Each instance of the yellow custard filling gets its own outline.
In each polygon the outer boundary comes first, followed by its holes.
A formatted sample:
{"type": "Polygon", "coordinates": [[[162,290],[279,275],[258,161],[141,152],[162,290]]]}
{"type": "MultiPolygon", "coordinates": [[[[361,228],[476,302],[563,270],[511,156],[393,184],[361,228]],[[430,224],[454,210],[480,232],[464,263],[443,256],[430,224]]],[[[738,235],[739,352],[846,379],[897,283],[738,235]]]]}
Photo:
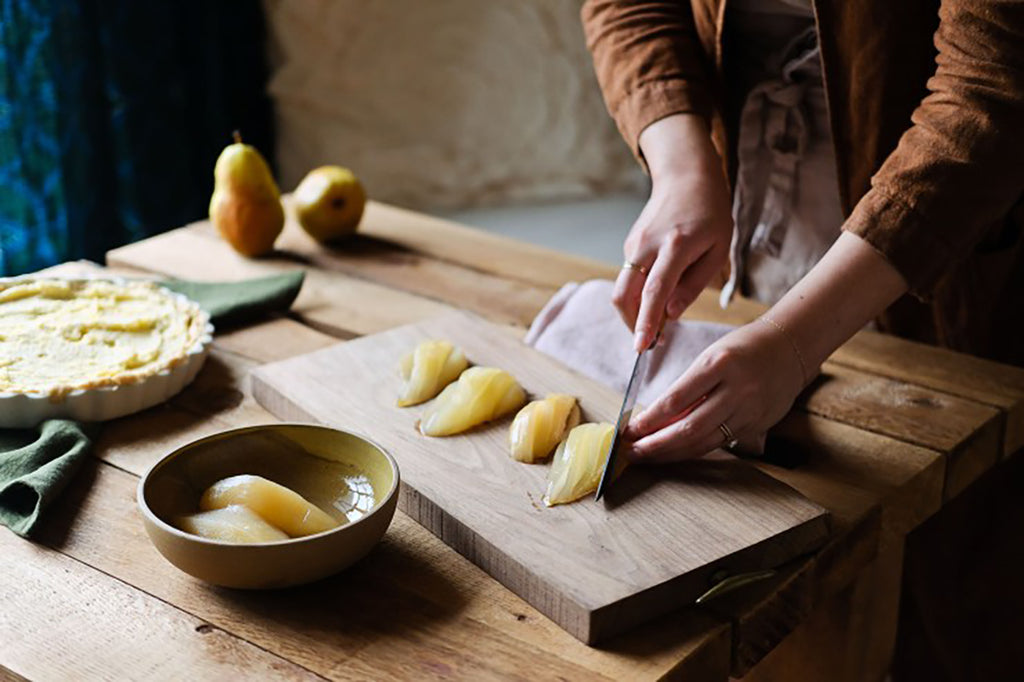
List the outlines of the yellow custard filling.
{"type": "Polygon", "coordinates": [[[169,294],[152,283],[80,280],[36,279],[0,283],[0,392],[41,393],[56,398],[74,390],[132,383],[179,364],[203,337],[208,318],[195,304],[169,294]]]}

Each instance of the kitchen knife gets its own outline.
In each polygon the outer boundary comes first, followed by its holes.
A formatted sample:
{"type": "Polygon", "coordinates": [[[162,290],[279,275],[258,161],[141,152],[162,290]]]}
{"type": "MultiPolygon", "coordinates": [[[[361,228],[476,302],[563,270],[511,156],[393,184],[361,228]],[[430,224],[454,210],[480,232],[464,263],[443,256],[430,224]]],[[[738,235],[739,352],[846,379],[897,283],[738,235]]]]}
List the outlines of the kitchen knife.
{"type": "MultiPolygon", "coordinates": [[[[627,386],[624,400],[621,406],[612,441],[607,457],[603,471],[595,496],[595,501],[600,500],[604,492],[615,476],[615,464],[617,457],[617,449],[620,442],[622,433],[628,424],[633,412],[640,386],[643,381],[649,361],[649,355],[643,350],[638,352],[634,362],[627,386]]],[[[657,343],[657,336],[651,346],[652,347],[657,343]]]]}

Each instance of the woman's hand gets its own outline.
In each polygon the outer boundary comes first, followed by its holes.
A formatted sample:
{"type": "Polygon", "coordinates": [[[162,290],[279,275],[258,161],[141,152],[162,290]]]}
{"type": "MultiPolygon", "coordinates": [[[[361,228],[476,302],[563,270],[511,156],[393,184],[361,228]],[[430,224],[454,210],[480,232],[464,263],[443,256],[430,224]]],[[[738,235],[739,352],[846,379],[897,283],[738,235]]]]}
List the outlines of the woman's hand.
{"type": "Polygon", "coordinates": [[[651,345],[664,315],[677,317],[691,304],[727,260],[732,228],[729,193],[720,158],[713,146],[704,120],[697,115],[679,114],[659,120],[644,130],[640,138],[640,145],[651,172],[652,190],[649,200],[632,228],[624,246],[625,260],[639,267],[624,267],[617,279],[612,299],[625,322],[635,333],[635,345],[638,351],[651,345]]]}
{"type": "Polygon", "coordinates": [[[786,414],[802,389],[830,354],[907,290],[907,282],[879,252],[852,232],[843,232],[822,259],[765,316],[731,332],[707,348],[661,398],[632,420],[624,435],[630,444],[626,452],[633,460],[656,462],[698,457],[725,444],[727,439],[722,424],[740,441],[757,439],[786,414]]]}
{"type": "Polygon", "coordinates": [[[723,337],[705,350],[663,396],[631,421],[624,435],[628,444],[627,455],[635,461],[662,462],[698,457],[726,443],[727,439],[722,424],[741,442],[756,440],[787,413],[804,385],[804,370],[789,342],[780,330],[761,320],[756,320],[723,337]]]}

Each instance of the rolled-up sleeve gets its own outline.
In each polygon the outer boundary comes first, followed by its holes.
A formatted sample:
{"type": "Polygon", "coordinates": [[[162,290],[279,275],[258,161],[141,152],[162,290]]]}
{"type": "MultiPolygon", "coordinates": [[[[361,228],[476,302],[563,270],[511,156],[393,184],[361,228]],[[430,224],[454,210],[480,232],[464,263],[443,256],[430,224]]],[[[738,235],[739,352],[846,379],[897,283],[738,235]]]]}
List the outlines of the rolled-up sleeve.
{"type": "Polygon", "coordinates": [[[1008,214],[1024,193],[1024,3],[1019,0],[946,0],[941,4],[939,28],[934,38],[938,51],[936,72],[928,82],[929,93],[912,115],[912,126],[903,134],[898,145],[871,180],[871,189],[857,204],[843,228],[860,236],[885,256],[906,279],[913,294],[928,299],[936,286],[958,261],[967,257],[992,225],[1008,214]]]}
{"type": "Polygon", "coordinates": [[[668,2],[616,0],[588,0],[582,8],[581,16],[588,47],[592,54],[596,73],[606,104],[622,135],[642,165],[643,159],[638,143],[640,132],[656,121],[675,113],[695,113],[709,118],[713,108],[709,87],[709,64],[696,33],[691,7],[686,1],[668,2]]]}

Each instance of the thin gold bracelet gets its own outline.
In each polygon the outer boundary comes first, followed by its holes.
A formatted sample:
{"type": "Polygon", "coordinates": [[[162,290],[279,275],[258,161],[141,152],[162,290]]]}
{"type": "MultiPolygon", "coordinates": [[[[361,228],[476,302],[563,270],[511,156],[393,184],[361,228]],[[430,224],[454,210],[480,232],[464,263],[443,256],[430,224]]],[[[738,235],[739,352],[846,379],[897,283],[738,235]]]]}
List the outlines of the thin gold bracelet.
{"type": "Polygon", "coordinates": [[[806,365],[802,354],[797,345],[789,333],[782,325],[766,314],[764,314],[759,319],[770,326],[778,330],[791,346],[798,360],[801,370],[804,387],[808,384],[808,374],[806,365]]]}

